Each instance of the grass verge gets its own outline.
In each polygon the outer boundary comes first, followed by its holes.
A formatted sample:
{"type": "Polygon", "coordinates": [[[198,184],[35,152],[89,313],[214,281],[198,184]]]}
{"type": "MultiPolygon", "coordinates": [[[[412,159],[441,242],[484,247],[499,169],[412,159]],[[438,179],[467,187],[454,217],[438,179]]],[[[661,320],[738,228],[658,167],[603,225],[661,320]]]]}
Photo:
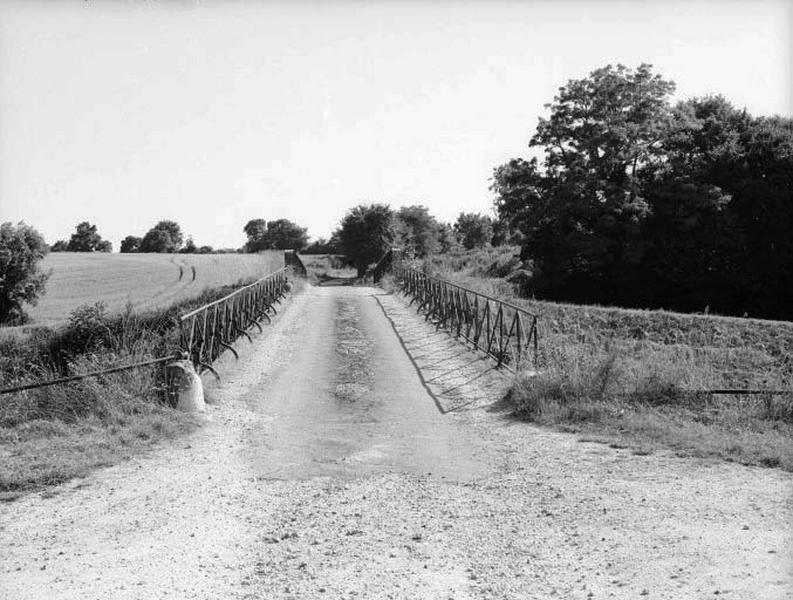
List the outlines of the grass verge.
{"type": "Polygon", "coordinates": [[[514,281],[522,269],[514,248],[497,248],[432,258],[420,265],[425,271],[487,294],[500,297],[540,315],[540,354],[537,374],[520,373],[509,395],[517,416],[533,422],[583,434],[585,438],[631,447],[640,454],[666,447],[681,455],[720,457],[728,461],[793,470],[793,396],[740,396],[695,394],[695,390],[722,389],[793,389],[793,323],[632,309],[564,304],[518,297],[514,281]]]}
{"type": "MultiPolygon", "coordinates": [[[[165,392],[163,367],[158,365],[0,397],[0,493],[8,500],[23,491],[63,482],[86,474],[94,468],[115,463],[147,448],[157,441],[177,436],[198,426],[195,418],[177,411],[169,404],[165,392]]],[[[121,315],[110,315],[102,303],[75,309],[65,326],[58,329],[38,328],[25,338],[15,336],[0,340],[0,387],[49,379],[162,357],[174,353],[178,347],[177,315],[225,295],[245,282],[227,286],[204,292],[199,298],[173,305],[165,310],[137,313],[130,308],[121,315]]]]}
{"type": "Polygon", "coordinates": [[[585,439],[630,447],[638,453],[646,454],[661,448],[671,449],[680,456],[716,457],[744,464],[779,468],[793,472],[793,402],[778,396],[712,396],[691,392],[687,380],[691,372],[683,365],[651,365],[644,362],[644,372],[635,372],[630,362],[613,353],[598,356],[576,352],[569,362],[558,362],[534,374],[520,374],[508,394],[517,417],[537,423],[584,434],[585,439]]]}

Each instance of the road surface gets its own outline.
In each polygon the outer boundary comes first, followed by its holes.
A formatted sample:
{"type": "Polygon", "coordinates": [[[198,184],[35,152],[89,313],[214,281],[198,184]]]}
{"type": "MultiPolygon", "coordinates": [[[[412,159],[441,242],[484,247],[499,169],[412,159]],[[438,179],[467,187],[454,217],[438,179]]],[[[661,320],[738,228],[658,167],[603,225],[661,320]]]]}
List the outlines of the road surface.
{"type": "Polygon", "coordinates": [[[241,360],[222,359],[223,383],[208,386],[208,423],[196,433],[92,476],[0,505],[0,598],[27,598],[405,598],[733,598],[766,600],[793,596],[793,475],[783,472],[659,454],[644,456],[513,421],[498,401],[509,381],[482,359],[425,323],[398,298],[374,288],[312,287],[290,299],[273,324],[252,345],[240,344],[241,360]]]}

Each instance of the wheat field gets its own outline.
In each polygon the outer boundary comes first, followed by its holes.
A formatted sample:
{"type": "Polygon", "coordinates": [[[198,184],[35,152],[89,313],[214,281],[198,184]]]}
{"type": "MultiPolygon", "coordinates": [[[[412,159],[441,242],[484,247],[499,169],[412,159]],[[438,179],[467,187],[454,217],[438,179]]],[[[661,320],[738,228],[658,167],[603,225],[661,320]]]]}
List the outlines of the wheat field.
{"type": "Polygon", "coordinates": [[[56,326],[64,321],[74,309],[81,305],[103,301],[111,312],[121,311],[130,303],[138,311],[165,307],[173,302],[197,296],[205,289],[261,277],[284,266],[283,251],[269,251],[257,254],[211,254],[207,255],[161,254],[50,253],[41,263],[41,269],[52,272],[46,286],[46,293],[41,297],[37,306],[26,308],[33,326],[56,326]],[[193,282],[192,266],[197,274],[193,282]]]}

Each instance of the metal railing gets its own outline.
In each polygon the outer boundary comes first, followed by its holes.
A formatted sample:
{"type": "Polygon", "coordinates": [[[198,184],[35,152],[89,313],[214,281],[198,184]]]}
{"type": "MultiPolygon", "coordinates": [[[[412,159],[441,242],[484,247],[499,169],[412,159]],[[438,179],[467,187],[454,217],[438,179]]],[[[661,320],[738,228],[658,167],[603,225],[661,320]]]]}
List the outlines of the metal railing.
{"type": "Polygon", "coordinates": [[[181,316],[179,320],[181,349],[189,356],[199,373],[204,370],[210,370],[215,376],[220,377],[211,365],[226,348],[238,358],[238,354],[231,344],[243,335],[251,340],[247,330],[253,326],[262,331],[259,321],[266,320],[270,323],[270,313],[276,314],[275,303],[279,304],[288,289],[287,268],[282,268],[249,285],[243,287],[224,297],[181,316]]]}
{"type": "Polygon", "coordinates": [[[425,312],[425,319],[434,321],[438,327],[443,327],[472,344],[475,349],[483,351],[497,361],[499,367],[503,366],[516,373],[530,357],[532,365],[536,365],[538,353],[538,316],[526,310],[511,304],[464,287],[426,274],[418,270],[403,265],[397,260],[392,268],[401,290],[411,298],[409,305],[418,304],[418,312],[425,312]]]}
{"type": "Polygon", "coordinates": [[[289,251],[285,251],[284,256],[284,262],[286,267],[291,269],[297,275],[306,278],[307,276],[307,270],[296,249],[289,251]]]}
{"type": "Polygon", "coordinates": [[[397,248],[391,248],[385,252],[385,253],[380,259],[364,276],[364,281],[371,279],[373,283],[377,283],[381,281],[386,272],[393,269],[395,262],[402,261],[402,251],[397,248]]]}

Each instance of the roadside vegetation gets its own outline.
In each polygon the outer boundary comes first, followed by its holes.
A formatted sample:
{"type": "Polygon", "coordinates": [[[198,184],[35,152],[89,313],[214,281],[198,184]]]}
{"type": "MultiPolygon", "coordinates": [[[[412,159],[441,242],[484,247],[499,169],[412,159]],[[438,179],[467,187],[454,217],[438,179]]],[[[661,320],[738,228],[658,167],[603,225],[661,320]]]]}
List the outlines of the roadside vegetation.
{"type": "MultiPolygon", "coordinates": [[[[350,207],[331,236],[310,242],[305,228],[286,219],[252,219],[241,229],[248,241],[231,255],[206,255],[213,248],[196,246],[174,221],[160,221],[141,237],[130,235],[120,242],[122,256],[108,254],[112,246],[88,220],[78,224],[72,238],[55,242],[50,256],[42,237],[26,225],[3,224],[0,248],[0,322],[19,325],[31,316],[35,325],[68,324],[57,334],[26,326],[29,342],[3,341],[0,380],[14,379],[24,361],[25,377],[86,367],[112,359],[151,356],[133,344],[112,342],[76,353],[52,354],[51,344],[79,326],[88,305],[101,298],[108,304],[95,319],[120,339],[138,339],[112,320],[147,311],[159,310],[210,289],[283,266],[283,249],[306,250],[302,257],[312,282],[361,278],[389,249],[396,248],[426,271],[526,307],[541,316],[539,373],[520,375],[511,395],[517,414],[534,421],[621,440],[643,449],[658,444],[689,453],[793,470],[792,396],[704,395],[701,391],[726,388],[793,389],[793,323],[746,318],[789,319],[793,316],[793,119],[778,116],[754,117],[717,95],[671,103],[675,85],[643,64],[634,69],[608,65],[560,88],[528,144],[536,149],[534,158],[515,158],[493,169],[493,215],[461,212],[453,223],[439,221],[422,204],[394,208],[382,202],[350,207]],[[687,314],[645,308],[698,312],[687,314]]],[[[3,405],[4,424],[19,432],[38,419],[36,410],[3,405]]],[[[115,419],[85,383],[69,396],[86,398],[90,419],[115,419]]],[[[43,401],[42,406],[66,406],[67,415],[84,415],[68,402],[43,401]]],[[[67,423],[63,416],[42,410],[44,423],[67,423]]],[[[131,387],[129,406],[152,393],[131,387]]],[[[0,339],[9,337],[14,328],[0,328],[0,339]]]]}
{"type": "MultiPolygon", "coordinates": [[[[634,446],[642,452],[661,445],[685,454],[714,455],[739,462],[793,469],[793,396],[705,395],[701,391],[719,389],[793,390],[793,322],[755,319],[790,319],[793,314],[793,236],[793,119],[779,116],[755,117],[718,95],[671,103],[675,85],[643,64],[634,69],[608,65],[561,87],[529,141],[535,157],[512,159],[494,169],[492,182],[497,218],[492,225],[492,237],[475,252],[462,226],[475,220],[459,218],[453,230],[465,249],[420,257],[424,270],[525,307],[541,317],[539,373],[519,376],[510,395],[518,416],[634,446]],[[687,311],[691,315],[645,308],[687,311]]],[[[481,224],[479,238],[488,238],[487,225],[481,224]]]]}
{"type": "MultiPolygon", "coordinates": [[[[0,388],[12,387],[175,355],[179,348],[177,315],[223,296],[242,285],[285,266],[282,248],[294,234],[305,236],[305,231],[284,220],[269,223],[258,246],[234,253],[209,254],[211,247],[197,248],[189,236],[186,241],[177,222],[161,221],[142,237],[128,236],[121,244],[122,254],[111,254],[111,243],[101,238],[95,224],[80,222],[69,241],[59,240],[50,248],[36,230],[25,224],[3,223],[0,235],[0,321],[5,326],[0,328],[0,388]]],[[[164,367],[159,365],[0,396],[0,493],[7,499],[24,490],[54,484],[85,474],[93,468],[117,462],[162,439],[178,435],[196,425],[195,419],[175,411],[167,394],[164,367]]]]}
{"type": "Polygon", "coordinates": [[[767,396],[705,395],[697,391],[720,389],[793,389],[793,323],[717,316],[557,303],[520,297],[521,279],[526,276],[517,246],[454,252],[419,262],[424,271],[524,307],[540,316],[540,350],[538,372],[518,375],[509,397],[517,416],[541,424],[583,433],[586,437],[632,447],[642,453],[664,446],[684,455],[715,456],[746,464],[779,467],[793,472],[793,396],[767,396]]]}
{"type": "MultiPolygon", "coordinates": [[[[150,446],[153,442],[178,435],[192,428],[198,423],[192,416],[174,410],[166,393],[163,367],[158,365],[0,397],[0,492],[12,496],[19,491],[62,482],[85,474],[96,467],[115,463],[150,446]]],[[[149,360],[175,354],[179,348],[178,315],[228,294],[249,281],[240,281],[235,284],[206,290],[197,297],[172,304],[169,308],[139,312],[131,304],[122,313],[110,312],[103,302],[81,306],[72,311],[65,324],[55,329],[44,327],[32,328],[26,336],[8,336],[0,340],[0,387],[8,387],[149,360]]]]}

